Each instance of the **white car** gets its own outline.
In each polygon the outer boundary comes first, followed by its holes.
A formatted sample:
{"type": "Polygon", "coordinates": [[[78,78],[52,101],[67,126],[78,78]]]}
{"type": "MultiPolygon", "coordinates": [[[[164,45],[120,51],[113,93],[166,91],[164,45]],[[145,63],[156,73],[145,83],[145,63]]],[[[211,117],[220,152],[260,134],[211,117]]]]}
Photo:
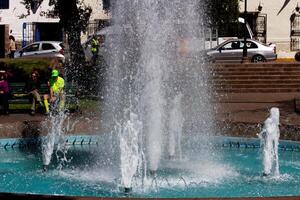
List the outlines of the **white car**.
{"type": "MultiPolygon", "coordinates": [[[[224,42],[216,47],[212,49],[207,51],[206,54],[211,61],[216,62],[241,62],[243,57],[243,53],[244,41],[243,39],[231,39],[224,42]]],[[[247,47],[247,58],[252,62],[261,62],[272,61],[277,59],[276,49],[276,45],[266,45],[259,42],[251,39],[247,39],[246,45],[247,47]]]]}
{"type": "Polygon", "coordinates": [[[35,57],[54,58],[58,58],[60,61],[65,62],[64,49],[63,43],[59,41],[38,41],[40,42],[35,42],[31,44],[26,46],[19,50],[15,52],[15,58],[26,57],[35,57]]]}

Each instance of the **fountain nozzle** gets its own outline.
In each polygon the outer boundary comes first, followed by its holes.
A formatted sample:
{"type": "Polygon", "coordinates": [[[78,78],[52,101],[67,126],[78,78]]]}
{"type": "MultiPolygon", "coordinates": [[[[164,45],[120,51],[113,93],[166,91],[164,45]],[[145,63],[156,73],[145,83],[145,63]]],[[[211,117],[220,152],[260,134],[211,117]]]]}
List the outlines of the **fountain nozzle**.
{"type": "Polygon", "coordinates": [[[124,193],[127,194],[132,192],[132,188],[130,187],[125,187],[124,189],[124,193]]]}
{"type": "Polygon", "coordinates": [[[48,171],[48,165],[43,165],[43,172],[44,172],[48,171]]]}
{"type": "Polygon", "coordinates": [[[156,177],[157,173],[157,171],[155,170],[150,170],[149,172],[151,176],[156,177]]]}
{"type": "Polygon", "coordinates": [[[264,177],[269,176],[269,174],[265,173],[264,171],[262,175],[264,177]]]}

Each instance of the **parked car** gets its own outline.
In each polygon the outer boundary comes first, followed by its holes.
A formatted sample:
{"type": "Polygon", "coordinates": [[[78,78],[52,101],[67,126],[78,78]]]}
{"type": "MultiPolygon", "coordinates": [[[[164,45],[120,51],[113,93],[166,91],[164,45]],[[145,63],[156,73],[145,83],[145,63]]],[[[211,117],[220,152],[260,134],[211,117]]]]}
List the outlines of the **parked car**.
{"type": "Polygon", "coordinates": [[[63,62],[65,61],[64,52],[64,47],[62,42],[58,41],[38,41],[40,42],[35,42],[29,45],[28,45],[21,49],[15,52],[15,58],[26,57],[36,57],[57,58],[61,61],[63,62]]]}
{"type": "MultiPolygon", "coordinates": [[[[206,52],[206,54],[211,61],[214,62],[241,62],[242,60],[243,54],[244,40],[242,39],[229,39],[216,47],[211,49],[206,52]]],[[[274,44],[268,46],[252,39],[247,39],[247,56],[250,61],[255,63],[256,62],[262,62],[277,60],[276,47],[274,44]]]]}

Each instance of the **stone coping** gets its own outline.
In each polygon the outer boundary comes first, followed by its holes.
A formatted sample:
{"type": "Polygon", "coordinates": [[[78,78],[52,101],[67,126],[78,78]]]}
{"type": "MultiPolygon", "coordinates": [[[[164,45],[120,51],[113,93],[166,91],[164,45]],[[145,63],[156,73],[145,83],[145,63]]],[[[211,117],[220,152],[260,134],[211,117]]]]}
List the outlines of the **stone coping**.
{"type": "MultiPolygon", "coordinates": [[[[234,137],[224,136],[212,136],[212,140],[213,140],[216,147],[229,148],[260,148],[260,140],[257,138],[234,137]]],[[[34,138],[14,138],[0,139],[0,150],[3,149],[7,150],[17,148],[24,148],[40,144],[45,140],[45,136],[34,138]]],[[[81,146],[86,145],[98,145],[102,137],[103,139],[103,134],[101,135],[69,135],[65,136],[66,144],[70,146],[79,145],[81,146]]],[[[279,143],[279,150],[288,151],[300,151],[300,141],[280,140],[279,143]]]]}
{"type": "Polygon", "coordinates": [[[230,200],[228,199],[235,200],[299,200],[300,198],[300,197],[295,196],[289,197],[259,197],[251,198],[253,197],[235,198],[127,198],[123,197],[117,198],[107,198],[99,197],[101,198],[93,197],[85,197],[65,196],[58,196],[52,195],[54,196],[44,195],[40,195],[22,194],[4,193],[0,193],[0,199],[3,200],[10,200],[14,199],[19,200],[23,199],[30,200],[115,200],[119,199],[126,200],[133,200],[131,199],[138,200],[150,199],[161,200],[172,200],[177,199],[194,200],[198,200],[196,199],[203,200],[230,200]]]}

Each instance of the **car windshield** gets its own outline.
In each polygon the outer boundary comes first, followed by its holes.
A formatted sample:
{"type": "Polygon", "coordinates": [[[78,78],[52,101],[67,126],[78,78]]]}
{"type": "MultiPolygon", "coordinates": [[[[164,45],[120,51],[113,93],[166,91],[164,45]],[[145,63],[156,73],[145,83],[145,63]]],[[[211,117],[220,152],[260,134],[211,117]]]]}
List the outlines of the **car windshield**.
{"type": "Polygon", "coordinates": [[[26,52],[38,51],[39,49],[39,44],[37,43],[38,44],[33,44],[27,47],[25,47],[23,51],[26,52]]]}

